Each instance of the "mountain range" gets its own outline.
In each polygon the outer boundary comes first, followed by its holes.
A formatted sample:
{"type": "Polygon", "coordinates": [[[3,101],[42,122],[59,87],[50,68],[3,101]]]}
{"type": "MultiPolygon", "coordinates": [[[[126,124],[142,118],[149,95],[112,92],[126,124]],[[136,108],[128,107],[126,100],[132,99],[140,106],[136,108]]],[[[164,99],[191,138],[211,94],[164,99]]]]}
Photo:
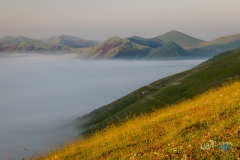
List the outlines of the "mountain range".
{"type": "Polygon", "coordinates": [[[43,53],[41,52],[56,53],[60,52],[63,53],[79,53],[79,58],[88,59],[126,59],[149,60],[172,59],[184,59],[204,57],[211,57],[221,52],[233,49],[240,47],[240,34],[233,35],[220,37],[212,41],[204,41],[190,36],[185,34],[178,31],[173,30],[162,35],[151,38],[143,38],[138,36],[134,36],[127,38],[112,37],[107,39],[102,42],[87,40],[73,36],[65,35],[58,36],[47,38],[40,40],[36,40],[24,37],[14,37],[8,36],[0,39],[0,52],[8,53],[11,52],[34,52],[43,53]]]}
{"type": "Polygon", "coordinates": [[[215,40],[207,42],[187,35],[183,33],[173,30],[162,35],[149,39],[144,38],[135,36],[129,38],[125,38],[113,37],[106,40],[91,48],[83,50],[79,57],[87,59],[141,59],[148,60],[171,59],[192,58],[207,57],[211,57],[221,52],[228,50],[234,49],[240,47],[240,34],[233,35],[229,36],[221,37],[215,40]]]}
{"type": "Polygon", "coordinates": [[[77,52],[77,49],[80,48],[87,47],[91,47],[97,44],[99,42],[95,41],[92,41],[83,39],[76,37],[65,35],[61,35],[63,36],[57,36],[40,40],[36,40],[25,37],[20,36],[18,37],[7,36],[0,39],[0,52],[6,53],[13,52],[27,52],[48,53],[54,53],[58,52],[65,53],[77,52]]]}

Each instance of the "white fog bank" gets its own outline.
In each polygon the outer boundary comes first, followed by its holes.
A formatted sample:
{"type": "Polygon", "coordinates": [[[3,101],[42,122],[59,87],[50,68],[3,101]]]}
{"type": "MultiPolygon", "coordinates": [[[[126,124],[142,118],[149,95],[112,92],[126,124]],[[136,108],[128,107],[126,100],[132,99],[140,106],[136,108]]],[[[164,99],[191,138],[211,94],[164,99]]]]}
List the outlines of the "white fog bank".
{"type": "Polygon", "coordinates": [[[29,156],[29,153],[24,149],[27,149],[30,153],[41,152],[47,149],[47,143],[51,146],[61,144],[65,138],[73,138],[80,132],[72,127],[64,128],[63,126],[77,118],[113,101],[135,90],[156,80],[191,68],[204,61],[202,60],[161,61],[86,61],[75,59],[76,55],[72,54],[58,56],[50,55],[28,54],[0,54],[0,143],[0,159],[5,159],[7,155],[12,159],[29,156]]]}

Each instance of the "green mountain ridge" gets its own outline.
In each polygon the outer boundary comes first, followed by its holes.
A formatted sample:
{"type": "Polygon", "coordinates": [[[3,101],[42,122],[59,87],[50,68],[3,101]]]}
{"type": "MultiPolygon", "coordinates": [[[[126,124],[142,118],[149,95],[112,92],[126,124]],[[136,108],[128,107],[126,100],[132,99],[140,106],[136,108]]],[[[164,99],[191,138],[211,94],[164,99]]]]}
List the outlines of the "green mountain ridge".
{"type": "Polygon", "coordinates": [[[240,47],[239,49],[230,51],[224,52],[193,68],[189,70],[158,80],[148,85],[144,86],[121,98],[90,113],[80,118],[75,121],[76,125],[81,128],[83,127],[88,130],[83,133],[91,133],[99,129],[103,128],[108,124],[114,122],[120,122],[117,120],[144,113],[148,113],[154,111],[154,108],[159,108],[166,107],[170,105],[180,101],[184,99],[188,99],[200,94],[212,88],[218,87],[227,82],[236,80],[240,80],[240,47]]]}

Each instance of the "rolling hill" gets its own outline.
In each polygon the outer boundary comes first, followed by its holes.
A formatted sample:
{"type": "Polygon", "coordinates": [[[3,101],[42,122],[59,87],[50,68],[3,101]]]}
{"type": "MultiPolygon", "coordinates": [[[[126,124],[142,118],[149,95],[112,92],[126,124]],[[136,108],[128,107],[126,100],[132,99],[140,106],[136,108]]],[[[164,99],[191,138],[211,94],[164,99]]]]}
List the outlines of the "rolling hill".
{"type": "Polygon", "coordinates": [[[133,92],[121,98],[90,113],[76,120],[77,126],[88,128],[94,126],[86,131],[86,133],[90,133],[96,130],[101,128],[107,124],[113,122],[118,122],[118,118],[123,119],[130,116],[134,115],[138,115],[142,113],[148,113],[154,111],[154,109],[163,108],[170,105],[185,99],[193,98],[193,97],[206,91],[212,88],[220,86],[225,83],[231,81],[240,79],[240,49],[231,51],[224,52],[214,57],[203,63],[198,66],[186,71],[161,79],[154,82],[148,85],[144,86],[133,92]]]}
{"type": "Polygon", "coordinates": [[[221,52],[238,48],[240,44],[240,34],[234,34],[236,35],[225,36],[218,38],[212,41],[206,42],[204,42],[194,48],[189,50],[192,53],[196,56],[204,56],[209,55],[213,56],[221,52]]]}
{"type": "Polygon", "coordinates": [[[218,38],[212,41],[206,42],[201,43],[199,46],[200,47],[206,47],[210,46],[221,47],[223,49],[231,49],[227,47],[229,46],[230,47],[239,47],[240,41],[240,34],[234,34],[236,35],[225,36],[218,38]]]}
{"type": "Polygon", "coordinates": [[[58,45],[65,45],[69,47],[76,48],[83,48],[92,47],[98,44],[100,42],[94,41],[92,41],[76,37],[67,35],[60,35],[62,36],[57,36],[49,38],[43,40],[44,43],[55,45],[57,44],[58,45]]]}

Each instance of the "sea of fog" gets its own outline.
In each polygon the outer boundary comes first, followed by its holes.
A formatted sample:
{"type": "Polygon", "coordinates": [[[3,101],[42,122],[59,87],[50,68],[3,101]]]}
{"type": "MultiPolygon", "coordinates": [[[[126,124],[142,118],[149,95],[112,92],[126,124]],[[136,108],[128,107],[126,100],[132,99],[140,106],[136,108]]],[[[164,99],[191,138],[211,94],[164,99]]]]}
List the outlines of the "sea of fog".
{"type": "Polygon", "coordinates": [[[32,154],[42,152],[55,145],[60,145],[64,140],[76,137],[80,131],[68,125],[69,123],[77,118],[113,101],[143,86],[163,77],[189,69],[203,62],[204,60],[157,61],[85,61],[77,59],[75,54],[61,55],[19,54],[0,54],[0,159],[4,159],[8,156],[11,159],[16,159],[22,157],[27,157],[32,154]]]}

